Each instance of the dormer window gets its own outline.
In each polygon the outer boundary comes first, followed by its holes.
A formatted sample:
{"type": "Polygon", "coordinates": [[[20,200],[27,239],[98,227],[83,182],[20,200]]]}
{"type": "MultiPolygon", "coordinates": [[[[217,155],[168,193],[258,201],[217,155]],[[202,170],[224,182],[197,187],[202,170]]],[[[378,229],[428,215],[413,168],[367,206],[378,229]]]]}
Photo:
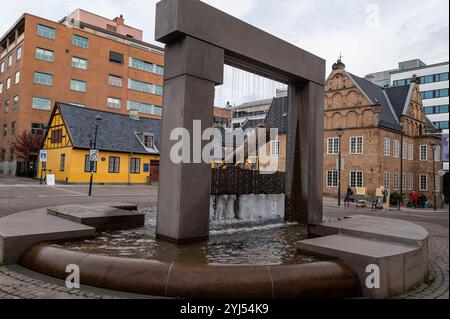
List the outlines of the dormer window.
{"type": "Polygon", "coordinates": [[[149,134],[147,135],[144,134],[144,145],[146,148],[153,149],[154,147],[154,136],[149,134]]]}

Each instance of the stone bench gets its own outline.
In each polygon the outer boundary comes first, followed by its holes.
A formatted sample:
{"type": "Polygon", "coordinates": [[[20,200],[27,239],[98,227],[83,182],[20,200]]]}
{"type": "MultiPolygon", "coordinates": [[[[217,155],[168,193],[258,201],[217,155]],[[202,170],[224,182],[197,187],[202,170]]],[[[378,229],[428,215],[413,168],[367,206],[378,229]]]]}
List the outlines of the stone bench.
{"type": "Polygon", "coordinates": [[[336,222],[326,223],[309,226],[310,234],[322,237],[305,240],[299,243],[299,252],[335,258],[342,260],[353,269],[359,278],[364,297],[373,298],[384,298],[401,294],[424,282],[428,275],[428,234],[426,230],[419,226],[409,222],[369,216],[356,216],[336,222]],[[366,286],[366,278],[370,274],[366,272],[369,265],[377,265],[380,270],[380,289],[371,289],[366,286]]]}

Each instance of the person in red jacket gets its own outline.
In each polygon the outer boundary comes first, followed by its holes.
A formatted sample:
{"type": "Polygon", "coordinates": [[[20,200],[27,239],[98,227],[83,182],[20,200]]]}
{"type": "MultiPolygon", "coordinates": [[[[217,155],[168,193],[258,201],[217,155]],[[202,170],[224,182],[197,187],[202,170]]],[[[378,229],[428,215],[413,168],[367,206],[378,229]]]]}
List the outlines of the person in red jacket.
{"type": "Polygon", "coordinates": [[[410,196],[410,199],[414,205],[415,208],[417,208],[417,206],[419,198],[418,194],[414,191],[413,192],[410,196]]]}

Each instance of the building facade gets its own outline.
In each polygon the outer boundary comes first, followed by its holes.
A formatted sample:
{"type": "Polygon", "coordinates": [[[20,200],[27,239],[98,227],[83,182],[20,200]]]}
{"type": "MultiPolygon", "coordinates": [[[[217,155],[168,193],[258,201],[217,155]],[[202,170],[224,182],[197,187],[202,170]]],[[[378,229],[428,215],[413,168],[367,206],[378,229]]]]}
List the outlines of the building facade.
{"type": "Polygon", "coordinates": [[[249,128],[253,128],[257,125],[263,122],[271,105],[273,99],[263,99],[265,100],[252,101],[232,108],[233,115],[232,116],[232,128],[241,128],[245,127],[249,128]]]}
{"type": "Polygon", "coordinates": [[[419,59],[401,62],[400,61],[398,69],[389,70],[370,74],[368,77],[373,77],[376,84],[383,86],[406,86],[411,83],[413,76],[417,76],[422,97],[423,105],[425,112],[428,117],[442,132],[447,142],[443,145],[442,155],[444,164],[444,170],[449,172],[448,144],[449,126],[449,61],[445,62],[428,65],[419,59]]]}
{"type": "Polygon", "coordinates": [[[231,126],[232,112],[229,108],[223,108],[215,107],[214,110],[214,127],[217,128],[230,128],[231,126]]]}
{"type": "Polygon", "coordinates": [[[0,174],[14,175],[30,169],[23,166],[15,154],[14,147],[16,136],[25,131],[38,132],[43,130],[48,122],[53,105],[58,102],[81,106],[91,105],[99,109],[125,114],[132,110],[138,110],[141,116],[152,118],[160,118],[162,113],[162,97],[164,62],[164,49],[142,42],[142,31],[126,25],[123,17],[110,20],[82,10],[78,10],[58,22],[51,21],[25,13],[17,22],[0,40],[0,174]]]}
{"type": "Polygon", "coordinates": [[[401,193],[407,198],[414,191],[424,194],[432,203],[435,192],[438,204],[442,204],[442,178],[436,173],[442,169],[441,154],[441,136],[436,134],[436,128],[426,116],[418,79],[414,78],[409,85],[383,88],[366,79],[358,77],[346,71],[341,60],[333,65],[333,70],[326,82],[324,149],[324,194],[337,196],[339,180],[338,158],[340,149],[342,158],[341,173],[341,187],[343,194],[348,186],[354,190],[365,187],[367,196],[375,196],[377,188],[382,186],[394,193],[401,193]],[[342,138],[338,137],[338,129],[343,129],[342,138]]]}
{"type": "Polygon", "coordinates": [[[49,122],[49,128],[44,138],[42,149],[47,152],[47,162],[39,162],[38,176],[43,177],[47,174],[54,174],[56,182],[65,183],[89,183],[92,168],[94,175],[94,182],[108,184],[144,184],[154,181],[158,181],[159,176],[160,120],[139,117],[135,115],[130,116],[60,103],[56,103],[49,122]],[[95,147],[99,151],[98,162],[90,162],[90,149],[95,147]],[[121,128],[120,132],[117,131],[117,126],[121,128]]]}

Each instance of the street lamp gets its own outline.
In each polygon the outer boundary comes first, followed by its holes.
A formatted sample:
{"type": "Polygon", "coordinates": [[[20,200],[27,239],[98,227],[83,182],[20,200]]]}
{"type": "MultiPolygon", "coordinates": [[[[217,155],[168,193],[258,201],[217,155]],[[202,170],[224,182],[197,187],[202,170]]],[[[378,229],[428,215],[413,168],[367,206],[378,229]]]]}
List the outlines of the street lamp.
{"type": "Polygon", "coordinates": [[[341,145],[342,137],[344,133],[344,132],[343,128],[339,128],[341,127],[337,128],[336,132],[339,139],[338,159],[338,184],[338,205],[340,208],[341,204],[341,182],[342,164],[342,155],[341,151],[342,151],[341,145]]]}
{"type": "Polygon", "coordinates": [[[437,204],[436,199],[437,201],[436,190],[436,153],[437,147],[438,147],[436,143],[433,142],[429,144],[431,145],[433,152],[433,188],[434,206],[434,211],[437,211],[437,204]]]}
{"type": "Polygon", "coordinates": [[[403,190],[404,192],[403,185],[404,181],[403,172],[403,162],[405,154],[407,151],[404,147],[404,129],[402,124],[400,124],[401,132],[401,143],[400,141],[401,147],[400,145],[401,149],[400,170],[400,197],[398,205],[398,211],[402,210],[401,209],[401,203],[403,196],[403,190]]]}
{"type": "MultiPolygon", "coordinates": [[[[99,126],[102,119],[98,114],[95,119],[95,127],[94,142],[92,146],[94,151],[97,147],[97,135],[99,126]]],[[[89,196],[92,196],[93,176],[94,176],[94,161],[91,160],[91,158],[89,158],[90,160],[90,177],[89,192],[89,196]]]]}

